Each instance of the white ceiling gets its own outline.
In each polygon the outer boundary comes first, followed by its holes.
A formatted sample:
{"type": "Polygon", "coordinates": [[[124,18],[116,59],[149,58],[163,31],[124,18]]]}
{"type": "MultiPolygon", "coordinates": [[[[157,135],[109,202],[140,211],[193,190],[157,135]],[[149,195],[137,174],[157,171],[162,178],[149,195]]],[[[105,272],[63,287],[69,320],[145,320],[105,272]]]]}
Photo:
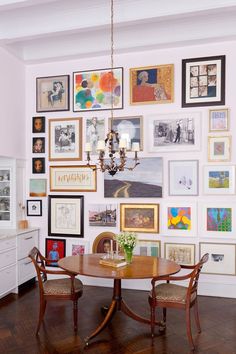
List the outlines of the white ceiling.
{"type": "MultiPolygon", "coordinates": [[[[0,46],[4,48],[26,63],[48,62],[49,61],[106,54],[110,52],[110,0],[0,0],[0,46]]],[[[118,53],[156,48],[171,47],[236,39],[236,0],[114,0],[114,38],[115,52],[118,53]]]]}

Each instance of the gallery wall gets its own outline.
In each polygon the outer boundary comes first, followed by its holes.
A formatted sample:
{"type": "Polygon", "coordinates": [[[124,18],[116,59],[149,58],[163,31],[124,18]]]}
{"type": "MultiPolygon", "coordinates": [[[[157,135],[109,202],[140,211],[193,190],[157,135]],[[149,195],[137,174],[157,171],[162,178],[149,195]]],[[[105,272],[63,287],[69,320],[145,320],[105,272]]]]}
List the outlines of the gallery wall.
{"type": "MultiPolygon", "coordinates": [[[[48,198],[29,198],[29,178],[47,178],[47,194],[52,195],[84,195],[84,240],[88,242],[89,251],[91,251],[93,242],[97,235],[103,231],[119,232],[119,203],[150,203],[159,204],[160,208],[159,220],[160,224],[159,233],[138,233],[139,239],[161,241],[161,256],[164,257],[164,243],[172,243],[195,244],[195,261],[199,260],[199,243],[204,242],[228,244],[236,244],[236,226],[233,220],[232,231],[227,235],[221,233],[213,235],[205,230],[202,210],[208,206],[220,207],[224,205],[232,209],[233,216],[235,220],[235,194],[225,195],[210,195],[204,194],[203,185],[203,169],[205,165],[235,166],[236,153],[234,145],[236,124],[234,118],[236,113],[235,98],[235,84],[234,69],[236,58],[236,41],[176,48],[115,55],[114,67],[124,67],[124,108],[113,113],[115,117],[143,115],[143,133],[144,149],[139,154],[139,158],[146,157],[150,158],[163,157],[163,198],[104,198],[104,177],[102,173],[97,172],[97,191],[81,193],[49,192],[49,166],[64,165],[83,165],[83,161],[76,162],[72,161],[48,161],[48,121],[53,118],[68,118],[83,117],[83,147],[85,143],[86,118],[94,117],[105,118],[105,133],[108,129],[108,120],[111,111],[73,112],[73,71],[80,71],[101,69],[110,67],[110,57],[101,57],[62,61],[44,64],[30,65],[26,66],[26,130],[27,179],[27,199],[43,199],[42,217],[27,217],[31,226],[40,227],[40,247],[44,252],[45,246],[45,240],[48,236],[48,198]],[[181,108],[182,88],[182,59],[216,56],[226,55],[226,101],[224,106],[212,106],[185,108],[181,108]],[[169,152],[148,152],[148,143],[150,136],[149,121],[155,116],[162,114],[177,114],[195,111],[201,115],[199,133],[199,149],[195,151],[180,151],[176,150],[169,152]],[[160,65],[163,64],[174,64],[174,103],[158,104],[130,105],[129,68],[160,65]],[[65,112],[36,113],[36,77],[58,76],[56,75],[70,75],[70,110],[65,112]],[[199,160],[199,194],[195,196],[170,196],[168,187],[169,173],[168,160],[199,160]],[[176,204],[193,205],[195,209],[194,219],[195,227],[191,238],[186,234],[182,236],[174,235],[165,230],[166,215],[165,211],[167,206],[176,204]],[[37,176],[32,174],[32,116],[46,116],[46,133],[41,135],[45,137],[46,147],[44,156],[46,159],[46,172],[37,176]],[[118,221],[116,228],[90,227],[88,217],[89,205],[94,204],[118,204],[118,221]],[[208,136],[232,136],[231,154],[230,161],[218,163],[208,162],[208,136]],[[230,128],[229,132],[209,133],[209,110],[218,108],[229,108],[230,128]]],[[[236,297],[236,275],[203,274],[200,283],[200,294],[236,297]]],[[[139,289],[150,289],[150,280],[142,281],[123,282],[125,287],[139,289]]],[[[85,284],[111,285],[111,281],[83,278],[85,284]]],[[[65,236],[65,239],[69,246],[74,239],[65,236]]],[[[235,247],[234,254],[228,255],[235,261],[235,247]]]]}

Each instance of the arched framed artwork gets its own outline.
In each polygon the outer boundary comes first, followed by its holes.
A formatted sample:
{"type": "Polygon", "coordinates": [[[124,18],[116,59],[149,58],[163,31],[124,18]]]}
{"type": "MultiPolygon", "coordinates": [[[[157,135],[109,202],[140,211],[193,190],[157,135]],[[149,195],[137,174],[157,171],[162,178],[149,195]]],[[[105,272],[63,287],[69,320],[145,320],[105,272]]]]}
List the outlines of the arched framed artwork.
{"type": "Polygon", "coordinates": [[[93,243],[92,250],[93,253],[106,253],[112,250],[115,251],[116,249],[116,241],[114,241],[115,234],[112,232],[102,232],[96,237],[93,243]]]}

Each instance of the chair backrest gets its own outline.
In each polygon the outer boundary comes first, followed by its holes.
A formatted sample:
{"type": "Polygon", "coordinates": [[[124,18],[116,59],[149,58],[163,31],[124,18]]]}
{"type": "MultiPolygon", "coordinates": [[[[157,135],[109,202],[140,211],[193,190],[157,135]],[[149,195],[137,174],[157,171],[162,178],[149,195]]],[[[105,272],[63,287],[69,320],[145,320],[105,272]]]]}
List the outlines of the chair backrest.
{"type": "Polygon", "coordinates": [[[203,255],[199,262],[199,263],[196,264],[191,274],[188,290],[187,296],[188,298],[188,294],[190,298],[193,293],[197,293],[198,283],[200,273],[204,264],[205,263],[207,262],[209,258],[209,254],[207,253],[203,255]]]}
{"type": "Polygon", "coordinates": [[[47,273],[45,265],[46,260],[45,256],[44,258],[36,246],[29,252],[28,256],[31,258],[31,259],[35,267],[37,274],[40,289],[44,288],[43,287],[43,284],[41,284],[47,280],[47,273]]]}

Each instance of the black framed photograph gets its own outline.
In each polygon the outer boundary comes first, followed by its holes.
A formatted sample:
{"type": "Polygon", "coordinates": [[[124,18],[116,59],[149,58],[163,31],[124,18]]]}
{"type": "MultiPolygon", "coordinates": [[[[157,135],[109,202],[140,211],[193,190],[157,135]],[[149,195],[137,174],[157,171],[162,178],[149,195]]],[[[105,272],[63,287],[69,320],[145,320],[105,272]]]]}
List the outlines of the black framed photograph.
{"type": "Polygon", "coordinates": [[[84,196],[80,196],[64,195],[63,196],[57,195],[49,195],[48,198],[48,235],[55,236],[65,237],[66,236],[73,237],[77,237],[84,238],[84,196]]]}
{"type": "Polygon", "coordinates": [[[27,216],[42,216],[42,200],[27,200],[27,216]]]}
{"type": "Polygon", "coordinates": [[[45,153],[45,138],[43,137],[33,137],[32,140],[32,153],[36,154],[45,153]]]}
{"type": "Polygon", "coordinates": [[[45,116],[34,116],[36,117],[32,117],[32,133],[45,133],[45,116]]]}
{"type": "Polygon", "coordinates": [[[58,261],[66,256],[66,240],[61,239],[47,238],[45,240],[45,256],[47,259],[46,266],[58,267],[58,261]]]}
{"type": "Polygon", "coordinates": [[[41,158],[42,157],[38,158],[32,158],[32,173],[35,174],[41,174],[45,173],[45,158],[41,158]]]}
{"type": "Polygon", "coordinates": [[[208,106],[217,105],[225,105],[225,54],[220,56],[216,56],[186,59],[182,60],[182,107],[208,106]]]}

